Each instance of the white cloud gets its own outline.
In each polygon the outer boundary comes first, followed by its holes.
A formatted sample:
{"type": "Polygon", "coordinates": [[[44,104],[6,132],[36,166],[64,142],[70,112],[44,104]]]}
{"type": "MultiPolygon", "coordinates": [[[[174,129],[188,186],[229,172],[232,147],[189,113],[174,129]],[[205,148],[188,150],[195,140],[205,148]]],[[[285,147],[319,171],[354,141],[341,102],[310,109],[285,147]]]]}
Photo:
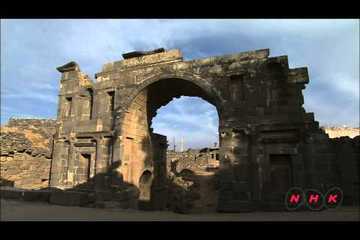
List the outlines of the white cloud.
{"type": "Polygon", "coordinates": [[[212,146],[214,142],[218,142],[218,119],[216,109],[214,106],[197,97],[182,97],[178,99],[175,99],[165,106],[159,109],[157,114],[152,121],[152,126],[156,132],[167,136],[170,143],[173,144],[173,140],[174,136],[179,142],[181,137],[184,137],[186,147],[199,148],[211,145],[212,146]],[[197,108],[197,112],[190,108],[195,105],[197,108]]]}
{"type": "Polygon", "coordinates": [[[347,74],[345,73],[335,73],[330,80],[334,85],[334,86],[338,91],[339,89],[339,95],[343,94],[352,96],[354,99],[354,101],[359,101],[359,81],[353,81],[353,78],[347,74]]]}
{"type": "MultiPolygon", "coordinates": [[[[310,77],[310,83],[304,92],[306,110],[315,112],[315,116],[324,123],[333,122],[358,122],[358,118],[353,118],[359,113],[359,67],[359,21],[348,19],[341,20],[281,19],[264,20],[244,19],[209,19],[195,20],[189,19],[177,20],[171,19],[155,20],[116,20],[112,19],[52,20],[1,20],[1,98],[6,100],[6,107],[13,109],[8,112],[24,111],[19,100],[23,99],[27,102],[29,111],[37,111],[55,116],[60,75],[55,68],[72,60],[77,61],[83,71],[91,76],[100,71],[103,63],[120,60],[122,53],[135,50],[144,50],[161,47],[168,48],[181,48],[185,54],[185,59],[225,54],[261,48],[270,48],[271,56],[288,55],[290,67],[308,66],[310,77]],[[56,106],[50,112],[44,101],[56,106]],[[334,115],[334,111],[343,113],[334,115]]],[[[180,124],[175,118],[181,116],[185,124],[211,132],[218,132],[212,112],[206,112],[206,106],[201,118],[192,112],[190,108],[184,110],[187,101],[180,100],[178,109],[175,107],[159,119],[157,125],[171,132],[171,124],[180,124]]],[[[203,104],[195,104],[199,109],[203,109],[203,104]]],[[[193,139],[200,139],[202,135],[194,135],[193,139]]],[[[172,134],[180,134],[180,130],[172,134]]]]}

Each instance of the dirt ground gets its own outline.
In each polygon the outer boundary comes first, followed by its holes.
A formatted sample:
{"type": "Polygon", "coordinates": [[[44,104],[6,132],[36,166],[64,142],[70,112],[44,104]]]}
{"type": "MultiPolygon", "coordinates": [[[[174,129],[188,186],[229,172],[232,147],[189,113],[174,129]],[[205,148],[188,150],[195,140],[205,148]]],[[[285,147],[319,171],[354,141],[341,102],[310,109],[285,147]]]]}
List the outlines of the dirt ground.
{"type": "Polygon", "coordinates": [[[156,212],[132,210],[116,209],[98,209],[92,208],[70,207],[61,206],[38,202],[28,202],[1,199],[1,221],[91,221],[360,221],[359,208],[351,207],[342,207],[335,209],[318,212],[264,212],[242,213],[208,213],[190,214],[186,215],[163,211],[156,211],[156,212]]]}

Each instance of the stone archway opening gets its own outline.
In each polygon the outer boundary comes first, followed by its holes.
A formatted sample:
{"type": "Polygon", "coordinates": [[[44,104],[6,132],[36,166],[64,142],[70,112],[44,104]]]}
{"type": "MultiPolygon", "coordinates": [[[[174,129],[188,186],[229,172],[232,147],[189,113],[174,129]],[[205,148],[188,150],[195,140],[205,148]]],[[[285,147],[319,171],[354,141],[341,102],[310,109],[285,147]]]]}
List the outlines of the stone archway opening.
{"type": "Polygon", "coordinates": [[[152,180],[153,180],[151,171],[147,170],[143,172],[139,180],[139,208],[145,210],[149,210],[152,208],[151,203],[151,198],[152,180]]]}
{"type": "Polygon", "coordinates": [[[170,151],[182,152],[190,150],[200,150],[204,148],[217,148],[219,141],[219,130],[218,132],[219,124],[218,113],[215,106],[198,97],[181,96],[180,98],[174,98],[165,106],[160,107],[157,111],[151,122],[151,127],[154,132],[167,136],[168,144],[169,144],[168,149],[170,151]]]}
{"type": "MultiPolygon", "coordinates": [[[[174,188],[181,188],[186,193],[185,196],[189,196],[184,204],[189,204],[192,212],[199,212],[215,210],[216,200],[217,196],[215,186],[215,175],[219,167],[219,124],[218,113],[216,107],[204,100],[198,97],[181,96],[180,98],[175,98],[166,105],[159,108],[156,115],[152,120],[152,127],[154,132],[166,135],[168,140],[167,159],[167,168],[169,180],[175,184],[174,188]]],[[[170,190],[171,194],[180,194],[170,190]]],[[[180,196],[173,196],[176,200],[180,196]]]]}
{"type": "MultiPolygon", "coordinates": [[[[149,201],[158,206],[158,203],[153,203],[152,199],[155,198],[161,201],[160,195],[166,197],[166,189],[164,189],[168,182],[169,169],[166,154],[169,141],[165,136],[155,132],[152,127],[152,122],[159,108],[166,105],[174,99],[183,96],[198,97],[215,106],[218,117],[220,119],[220,112],[215,97],[209,94],[209,89],[205,89],[192,81],[181,79],[161,79],[150,84],[142,89],[132,100],[124,115],[120,130],[122,139],[122,147],[120,153],[120,158],[122,162],[120,169],[125,181],[138,186],[140,192],[140,196],[146,195],[146,191],[142,192],[141,180],[144,169],[150,169],[153,173],[153,184],[149,201]]],[[[203,168],[204,172],[207,168],[208,158],[217,154],[199,153],[186,160],[192,162],[196,170],[203,168]]],[[[219,127],[217,126],[217,140],[218,138],[219,127]]],[[[220,144],[218,139],[217,144],[216,149],[220,144]]],[[[219,157],[212,159],[219,161],[219,157]]]]}

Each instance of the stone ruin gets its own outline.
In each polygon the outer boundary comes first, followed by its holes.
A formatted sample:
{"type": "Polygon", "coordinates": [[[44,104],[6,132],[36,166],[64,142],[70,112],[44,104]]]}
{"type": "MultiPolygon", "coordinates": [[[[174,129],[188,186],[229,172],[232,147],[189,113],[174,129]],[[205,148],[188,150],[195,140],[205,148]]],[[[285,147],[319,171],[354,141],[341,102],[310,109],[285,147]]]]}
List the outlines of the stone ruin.
{"type": "MultiPolygon", "coordinates": [[[[219,148],[216,147],[197,149],[190,149],[180,152],[173,150],[167,150],[167,172],[169,181],[181,187],[181,190],[185,189],[186,191],[185,195],[186,201],[192,212],[205,212],[214,211],[216,208],[216,196],[214,196],[216,189],[216,180],[214,175],[220,166],[219,155],[219,148]]],[[[171,194],[171,188],[169,196],[175,198],[179,195],[179,193],[171,194]]],[[[178,199],[174,200],[178,202],[178,199]]]]}
{"type": "Polygon", "coordinates": [[[195,206],[199,206],[199,193],[194,195],[188,182],[194,180],[194,171],[185,167],[185,174],[170,178],[166,136],[155,133],[150,126],[157,110],[179,96],[198,96],[216,106],[219,117],[219,130],[218,169],[210,180],[198,175],[204,185],[214,184],[204,193],[213,207],[205,211],[236,212],[249,211],[283,205],[284,194],[293,186],[325,190],[333,186],[339,186],[343,189],[346,203],[358,203],[359,181],[359,137],[330,139],[314,118],[314,114],[305,112],[302,92],[309,81],[307,68],[289,68],[287,56],[270,57],[268,49],[259,50],[229,55],[186,61],[179,50],[156,49],[148,52],[133,52],[122,55],[125,59],[105,64],[100,72],[95,75],[95,81],[81,71],[78,63],[72,62],[57,68],[61,75],[56,131],[53,137],[53,144],[49,186],[69,193],[65,198],[60,190],[50,197],[50,202],[67,203],[77,193],[85,194],[97,206],[110,202],[121,202],[123,206],[145,209],[170,209],[181,212],[186,212],[195,206]]]}
{"type": "Polygon", "coordinates": [[[43,188],[48,187],[49,183],[49,174],[51,165],[53,136],[56,126],[56,120],[42,119],[13,119],[15,118],[9,120],[8,124],[1,128],[0,141],[1,150],[0,153],[0,161],[1,165],[0,170],[0,181],[8,185],[24,189],[43,188]]]}
{"type": "Polygon", "coordinates": [[[219,148],[213,147],[214,148],[191,149],[182,152],[178,152],[173,150],[167,150],[167,172],[175,172],[180,173],[182,170],[187,169],[194,171],[210,171],[219,168],[220,163],[219,159],[219,148]]]}

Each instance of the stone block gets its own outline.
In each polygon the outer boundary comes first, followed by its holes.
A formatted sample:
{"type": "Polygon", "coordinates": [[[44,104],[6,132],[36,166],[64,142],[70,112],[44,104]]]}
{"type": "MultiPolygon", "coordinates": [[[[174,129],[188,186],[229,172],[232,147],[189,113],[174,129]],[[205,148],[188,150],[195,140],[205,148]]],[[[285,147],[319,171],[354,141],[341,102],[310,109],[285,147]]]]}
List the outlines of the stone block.
{"type": "Polygon", "coordinates": [[[12,189],[1,189],[0,192],[0,197],[6,199],[22,199],[23,193],[23,191],[22,190],[12,189]]]}
{"type": "Polygon", "coordinates": [[[109,201],[113,199],[113,193],[109,191],[98,191],[100,192],[96,192],[95,197],[96,195],[96,201],[109,201]]]}
{"type": "Polygon", "coordinates": [[[82,192],[61,191],[60,191],[56,192],[52,192],[50,197],[49,202],[53,204],[68,206],[83,206],[89,203],[88,193],[82,192]]]}
{"type": "Polygon", "coordinates": [[[117,192],[112,194],[113,199],[117,200],[118,201],[125,201],[129,199],[130,199],[130,195],[129,192],[125,191],[120,191],[122,192],[117,192]]]}
{"type": "Polygon", "coordinates": [[[43,201],[48,202],[51,194],[51,191],[41,190],[39,191],[24,191],[23,198],[23,200],[28,201],[43,201]]]}
{"type": "Polygon", "coordinates": [[[130,203],[127,201],[121,201],[123,202],[115,201],[107,201],[102,203],[104,203],[104,208],[120,208],[125,209],[130,207],[130,203]]]}
{"type": "Polygon", "coordinates": [[[263,195],[263,200],[259,203],[259,207],[263,210],[268,211],[282,211],[286,210],[285,201],[285,195],[284,193],[272,192],[271,193],[267,193],[263,195]]]}
{"type": "Polygon", "coordinates": [[[105,202],[103,201],[97,201],[94,206],[96,208],[105,208],[105,202]]]}
{"type": "Polygon", "coordinates": [[[96,194],[94,193],[88,193],[88,202],[91,203],[95,203],[96,201],[96,194]]]}
{"type": "Polygon", "coordinates": [[[248,192],[249,190],[249,185],[248,183],[238,182],[234,182],[233,186],[233,190],[237,192],[248,192]]]}

